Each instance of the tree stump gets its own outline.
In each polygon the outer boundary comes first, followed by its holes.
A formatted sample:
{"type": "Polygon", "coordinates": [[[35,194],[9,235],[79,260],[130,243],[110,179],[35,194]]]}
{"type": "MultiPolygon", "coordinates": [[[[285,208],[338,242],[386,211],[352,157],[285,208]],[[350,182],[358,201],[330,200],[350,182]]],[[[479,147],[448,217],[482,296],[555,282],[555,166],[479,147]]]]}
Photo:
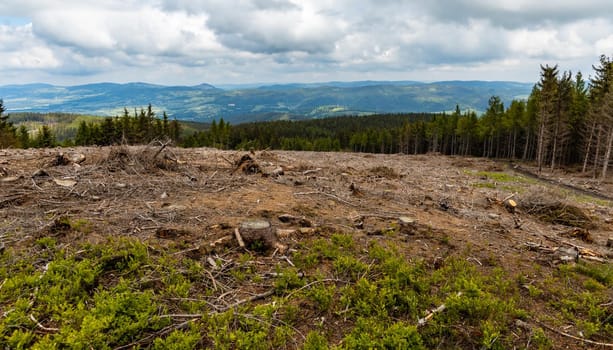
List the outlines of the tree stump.
{"type": "Polygon", "coordinates": [[[239,236],[243,239],[246,249],[263,252],[273,249],[277,246],[277,239],[274,231],[270,223],[264,220],[252,220],[241,223],[239,230],[238,228],[239,236]]]}
{"type": "Polygon", "coordinates": [[[406,234],[410,235],[414,235],[417,231],[417,223],[415,219],[409,217],[403,216],[399,217],[398,221],[400,229],[400,232],[406,234]]]}
{"type": "Polygon", "coordinates": [[[513,213],[514,213],[517,207],[517,203],[515,200],[511,199],[508,199],[504,201],[504,205],[508,212],[513,213]]]}

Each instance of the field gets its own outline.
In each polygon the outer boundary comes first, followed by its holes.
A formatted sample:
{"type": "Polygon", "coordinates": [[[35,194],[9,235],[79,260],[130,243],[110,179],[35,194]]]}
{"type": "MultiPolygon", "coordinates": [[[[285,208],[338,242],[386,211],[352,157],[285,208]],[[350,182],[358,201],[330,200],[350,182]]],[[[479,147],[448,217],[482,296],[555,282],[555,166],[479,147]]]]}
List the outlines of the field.
{"type": "Polygon", "coordinates": [[[613,183],[558,171],[534,178],[529,164],[516,168],[506,163],[474,158],[447,157],[433,154],[419,156],[266,151],[244,152],[153,146],[0,151],[0,348],[153,349],[213,348],[218,349],[434,348],[529,349],[611,348],[613,335],[613,183]],[[244,227],[252,222],[269,222],[271,229],[253,233],[244,227]]]}

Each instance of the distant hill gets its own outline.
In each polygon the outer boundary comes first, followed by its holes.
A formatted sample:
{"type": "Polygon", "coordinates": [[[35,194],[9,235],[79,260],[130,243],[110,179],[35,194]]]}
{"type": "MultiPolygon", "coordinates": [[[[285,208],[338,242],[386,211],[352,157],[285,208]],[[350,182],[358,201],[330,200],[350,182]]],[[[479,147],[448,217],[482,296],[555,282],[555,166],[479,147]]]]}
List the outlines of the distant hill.
{"type": "Polygon", "coordinates": [[[0,86],[0,95],[9,112],[49,112],[82,113],[98,115],[118,115],[127,107],[131,112],[134,108],[146,107],[150,102],[157,111],[163,110],[176,119],[205,122],[222,117],[233,124],[261,120],[306,119],[352,114],[359,115],[378,113],[417,112],[438,112],[454,110],[457,103],[462,110],[471,109],[481,112],[487,108],[488,99],[493,95],[500,96],[507,106],[512,99],[527,98],[534,84],[513,82],[447,81],[428,83],[409,81],[360,81],[355,82],[331,82],[327,83],[250,85],[228,85],[225,90],[205,83],[195,86],[166,86],[143,83],[130,83],[124,84],[102,83],[74,86],[57,86],[45,84],[12,85],[0,86]]]}

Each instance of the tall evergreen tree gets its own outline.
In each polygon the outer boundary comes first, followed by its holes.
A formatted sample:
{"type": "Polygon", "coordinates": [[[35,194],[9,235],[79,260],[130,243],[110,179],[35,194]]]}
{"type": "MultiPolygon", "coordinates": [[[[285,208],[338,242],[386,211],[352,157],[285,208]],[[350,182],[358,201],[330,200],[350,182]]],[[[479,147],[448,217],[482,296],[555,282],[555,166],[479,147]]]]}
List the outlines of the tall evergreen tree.
{"type": "Polygon", "coordinates": [[[608,57],[603,54],[600,58],[599,65],[593,67],[595,74],[590,80],[589,90],[588,134],[585,149],[583,168],[583,172],[587,171],[590,164],[592,167],[594,176],[596,176],[597,168],[602,157],[601,152],[604,134],[604,130],[607,126],[603,111],[603,104],[605,96],[611,89],[611,85],[613,80],[613,61],[608,57]]]}
{"type": "Polygon", "coordinates": [[[0,98],[0,148],[15,146],[17,143],[16,135],[16,131],[13,125],[9,120],[9,115],[4,115],[5,109],[3,100],[0,98]]]}
{"type": "Polygon", "coordinates": [[[581,72],[578,72],[575,76],[572,88],[572,104],[570,113],[569,124],[570,130],[569,139],[573,141],[573,146],[568,148],[567,159],[567,163],[578,163],[582,161],[584,156],[585,143],[585,139],[587,131],[587,116],[589,108],[589,98],[588,94],[589,90],[581,72]]]}
{"type": "Polygon", "coordinates": [[[526,103],[526,113],[524,114],[524,118],[522,122],[524,135],[525,135],[523,150],[522,161],[534,160],[537,141],[537,137],[539,124],[538,111],[538,102],[540,99],[540,90],[537,85],[535,85],[526,103]]]}
{"type": "Polygon", "coordinates": [[[569,72],[564,72],[557,82],[557,94],[555,97],[555,109],[550,121],[551,125],[549,127],[551,138],[551,157],[550,167],[553,171],[558,161],[560,161],[561,155],[565,155],[565,148],[570,132],[570,115],[572,103],[572,74],[569,72]]]}
{"type": "Polygon", "coordinates": [[[48,125],[43,125],[39,130],[39,131],[34,141],[34,145],[39,148],[43,148],[54,147],[56,144],[56,139],[48,125]]]}
{"type": "Polygon", "coordinates": [[[602,119],[605,138],[605,146],[603,152],[601,177],[603,180],[606,176],[613,151],[613,89],[610,89],[605,95],[603,99],[602,114],[602,119]]]}
{"type": "Polygon", "coordinates": [[[19,128],[17,133],[17,137],[19,142],[19,146],[24,149],[26,149],[30,147],[31,142],[28,129],[27,129],[25,125],[21,124],[19,128]]]}
{"type": "Polygon", "coordinates": [[[538,114],[539,122],[537,142],[537,152],[536,156],[539,174],[543,166],[548,158],[548,153],[551,142],[551,138],[550,125],[556,113],[556,103],[558,91],[557,81],[558,69],[557,64],[553,67],[546,65],[545,67],[541,66],[541,78],[538,84],[540,92],[538,103],[538,114]]]}

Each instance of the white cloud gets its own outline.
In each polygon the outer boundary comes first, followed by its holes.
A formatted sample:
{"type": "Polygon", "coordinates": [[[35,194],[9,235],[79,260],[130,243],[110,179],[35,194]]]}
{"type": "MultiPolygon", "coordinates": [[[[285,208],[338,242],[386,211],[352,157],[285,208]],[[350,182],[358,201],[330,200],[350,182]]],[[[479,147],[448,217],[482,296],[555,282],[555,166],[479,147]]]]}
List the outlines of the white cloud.
{"type": "Polygon", "coordinates": [[[0,60],[0,70],[46,69],[60,67],[60,62],[55,56],[52,50],[48,48],[45,44],[35,38],[32,32],[31,24],[28,24],[23,26],[15,27],[0,25],[0,50],[3,54],[0,60]]]}
{"type": "Polygon", "coordinates": [[[0,13],[7,19],[0,23],[0,49],[5,57],[0,62],[0,73],[6,81],[18,83],[40,80],[63,83],[99,81],[123,81],[136,80],[175,84],[267,81],[381,79],[493,79],[533,81],[538,79],[538,64],[560,64],[561,69],[588,70],[599,54],[613,54],[613,20],[605,15],[613,12],[613,3],[607,0],[553,1],[504,0],[493,2],[486,0],[430,1],[402,0],[115,0],[84,1],[80,0],[3,0],[0,4],[0,13]]]}

